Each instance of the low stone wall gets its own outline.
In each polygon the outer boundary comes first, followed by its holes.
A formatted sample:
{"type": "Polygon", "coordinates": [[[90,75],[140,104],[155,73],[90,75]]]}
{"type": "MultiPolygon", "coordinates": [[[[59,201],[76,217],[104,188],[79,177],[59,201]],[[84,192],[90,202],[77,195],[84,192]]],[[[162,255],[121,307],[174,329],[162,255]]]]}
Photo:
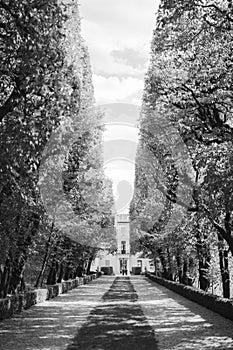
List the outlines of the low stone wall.
{"type": "Polygon", "coordinates": [[[170,281],[156,276],[150,273],[146,273],[146,276],[153,281],[181,295],[186,298],[195,302],[233,321],[233,300],[220,297],[197,289],[193,287],[184,285],[177,282],[170,281]]]}
{"type": "Polygon", "coordinates": [[[21,294],[19,294],[2,299],[0,299],[0,320],[12,317],[16,313],[18,313],[25,309],[27,309],[34,305],[53,298],[59,295],[67,292],[70,290],[87,283],[100,276],[98,274],[92,274],[84,277],[80,277],[75,279],[62,282],[55,285],[48,286],[45,288],[38,289],[21,294]]]}

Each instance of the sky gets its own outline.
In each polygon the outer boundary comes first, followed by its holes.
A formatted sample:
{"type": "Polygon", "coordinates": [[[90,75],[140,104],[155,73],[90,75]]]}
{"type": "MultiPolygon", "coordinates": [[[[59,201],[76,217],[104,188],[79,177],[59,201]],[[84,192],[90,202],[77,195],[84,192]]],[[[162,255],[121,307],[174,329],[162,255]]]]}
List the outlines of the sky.
{"type": "Polygon", "coordinates": [[[158,0],[81,0],[80,9],[82,20],[82,34],[88,45],[93,73],[93,81],[95,89],[95,96],[98,104],[117,102],[124,102],[136,104],[140,104],[144,81],[144,76],[147,69],[150,49],[150,44],[152,37],[152,33],[155,26],[155,15],[158,5],[158,0]]]}
{"type": "Polygon", "coordinates": [[[113,187],[118,213],[127,212],[129,203],[133,193],[135,152],[138,139],[138,130],[136,126],[140,111],[134,106],[140,106],[141,102],[144,84],[144,77],[149,63],[150,49],[150,44],[155,23],[159,0],[81,0],[80,8],[82,31],[82,35],[88,46],[91,62],[96,103],[107,110],[106,125],[106,130],[104,134],[105,162],[105,173],[113,182],[113,187]],[[111,149],[112,156],[108,155],[111,149]]]}

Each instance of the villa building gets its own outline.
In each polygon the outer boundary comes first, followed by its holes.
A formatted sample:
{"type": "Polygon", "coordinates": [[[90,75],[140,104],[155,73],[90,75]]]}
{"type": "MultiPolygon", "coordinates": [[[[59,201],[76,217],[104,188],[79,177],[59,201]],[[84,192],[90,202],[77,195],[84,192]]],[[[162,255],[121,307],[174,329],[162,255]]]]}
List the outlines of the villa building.
{"type": "Polygon", "coordinates": [[[112,254],[100,253],[93,263],[92,269],[96,270],[96,269],[104,271],[106,273],[111,273],[115,275],[120,274],[128,275],[131,274],[138,274],[148,271],[153,270],[153,263],[149,259],[140,257],[140,253],[133,255],[130,252],[130,229],[129,214],[119,214],[115,216],[115,222],[117,245],[117,249],[116,253],[112,254]]]}

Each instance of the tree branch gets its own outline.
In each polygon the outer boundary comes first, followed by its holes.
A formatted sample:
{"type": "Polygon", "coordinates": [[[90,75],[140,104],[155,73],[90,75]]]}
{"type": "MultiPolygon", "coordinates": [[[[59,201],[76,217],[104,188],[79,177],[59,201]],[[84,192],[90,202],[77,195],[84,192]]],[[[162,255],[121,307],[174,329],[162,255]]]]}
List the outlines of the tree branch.
{"type": "Polygon", "coordinates": [[[227,19],[231,22],[233,22],[233,18],[231,18],[227,12],[227,11],[220,9],[217,5],[213,4],[205,5],[197,4],[198,7],[207,8],[213,8],[217,11],[221,13],[222,15],[226,16],[227,19]]]}
{"type": "Polygon", "coordinates": [[[208,218],[214,227],[215,227],[219,234],[228,244],[232,254],[233,254],[233,236],[230,234],[232,233],[227,231],[229,230],[225,230],[213,217],[207,207],[202,204],[202,208],[205,213],[206,213],[208,218]]]}
{"type": "Polygon", "coordinates": [[[6,114],[7,114],[10,112],[12,112],[18,103],[19,98],[20,100],[21,95],[16,87],[15,86],[11,94],[5,102],[0,108],[0,122],[2,121],[6,114]]]}

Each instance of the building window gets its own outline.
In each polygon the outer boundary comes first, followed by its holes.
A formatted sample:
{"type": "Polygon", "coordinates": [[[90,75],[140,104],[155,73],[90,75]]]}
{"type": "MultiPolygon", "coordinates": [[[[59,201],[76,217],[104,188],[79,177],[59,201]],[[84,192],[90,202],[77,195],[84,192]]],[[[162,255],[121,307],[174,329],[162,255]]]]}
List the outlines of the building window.
{"type": "Polygon", "coordinates": [[[137,265],[138,267],[142,267],[142,260],[137,260],[137,265]]]}
{"type": "Polygon", "coordinates": [[[126,254],[126,241],[121,241],[121,254],[126,254]]]}

